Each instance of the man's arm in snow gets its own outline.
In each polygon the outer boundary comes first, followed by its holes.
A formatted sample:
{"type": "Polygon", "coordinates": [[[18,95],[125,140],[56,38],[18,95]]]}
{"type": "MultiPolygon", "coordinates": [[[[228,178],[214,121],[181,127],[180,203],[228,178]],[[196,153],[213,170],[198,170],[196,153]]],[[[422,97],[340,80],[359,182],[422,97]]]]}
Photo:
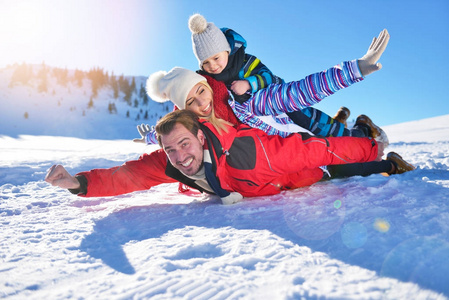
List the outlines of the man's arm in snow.
{"type": "Polygon", "coordinates": [[[165,152],[161,149],[148,154],[144,154],[137,160],[127,162],[122,165],[107,169],[95,169],[88,171],[79,173],[72,177],[62,166],[52,167],[47,175],[45,180],[55,186],[68,189],[73,193],[80,195],[78,196],[88,197],[111,196],[124,194],[136,191],[149,189],[154,186],[164,183],[172,183],[177,181],[165,175],[167,160],[165,152]]]}
{"type": "Polygon", "coordinates": [[[61,165],[54,165],[49,169],[48,170],[45,179],[45,181],[49,183],[54,186],[56,186],[67,189],[80,189],[81,186],[79,181],[77,180],[75,176],[70,175],[65,168],[61,165]]]}
{"type": "Polygon", "coordinates": [[[149,154],[144,154],[137,160],[127,162],[122,165],[108,169],[95,169],[88,172],[83,172],[76,174],[79,176],[84,176],[88,182],[86,194],[80,194],[78,195],[88,197],[105,196],[110,196],[119,195],[141,190],[147,190],[154,186],[164,183],[172,183],[177,181],[169,177],[165,173],[168,159],[165,153],[161,148],[149,154]]]}

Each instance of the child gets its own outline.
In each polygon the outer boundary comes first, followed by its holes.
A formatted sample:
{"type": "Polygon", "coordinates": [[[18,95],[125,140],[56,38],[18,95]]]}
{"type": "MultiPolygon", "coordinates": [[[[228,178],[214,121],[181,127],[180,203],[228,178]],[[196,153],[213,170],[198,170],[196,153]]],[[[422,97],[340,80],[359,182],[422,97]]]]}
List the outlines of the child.
{"type": "MultiPolygon", "coordinates": [[[[288,118],[276,119],[277,123],[271,122],[266,117],[271,118],[280,114],[298,111],[309,107],[338,91],[364,79],[363,77],[381,68],[381,65],[377,62],[387,45],[389,38],[388,32],[384,29],[378,37],[374,39],[367,52],[361,59],[344,62],[327,70],[318,73],[312,74],[301,80],[287,83],[271,84],[266,88],[261,89],[250,95],[248,100],[241,103],[235,100],[232,93],[224,93],[224,97],[220,97],[220,101],[215,101],[208,100],[209,105],[202,107],[201,115],[207,109],[210,116],[210,102],[214,105],[221,105],[222,111],[231,110],[240,122],[260,129],[271,135],[287,136],[292,132],[304,131],[304,129],[296,125],[288,118]],[[295,125],[299,130],[291,130],[291,125],[295,125]],[[281,122],[287,120],[286,124],[281,122]]],[[[198,38],[204,47],[197,48],[205,54],[214,52],[225,54],[230,47],[221,31],[209,23],[206,28],[215,28],[212,36],[202,35],[198,38]],[[212,40],[214,43],[204,43],[203,40],[212,40]],[[214,45],[218,45],[225,50],[217,49],[214,45]]],[[[190,101],[186,98],[187,94],[169,100],[150,91],[164,90],[159,86],[159,83],[169,84],[169,77],[160,82],[160,78],[165,78],[166,72],[152,74],[147,81],[147,93],[156,102],[158,97],[163,101],[172,100],[178,108],[188,108],[190,101]]],[[[209,61],[212,71],[224,76],[228,70],[235,72],[234,70],[230,70],[229,57],[221,55],[214,60],[209,61]],[[215,66],[215,61],[221,62],[219,63],[215,66]]],[[[382,137],[380,128],[375,125],[368,117],[361,115],[358,119],[360,124],[366,124],[369,129],[368,135],[377,138],[382,137]]],[[[143,136],[147,134],[145,140],[148,144],[153,139],[147,127],[142,126],[138,132],[143,136]]],[[[201,80],[211,82],[206,77],[221,83],[226,88],[223,81],[217,81],[204,73],[201,80]]],[[[177,82],[188,86],[193,89],[188,80],[177,82]]],[[[366,136],[366,132],[356,131],[360,134],[350,134],[354,136],[366,136]]],[[[256,63],[253,69],[263,69],[254,59],[256,63]]],[[[387,141],[381,139],[379,140],[386,145],[387,141]]]]}
{"type": "MultiPolygon", "coordinates": [[[[245,53],[246,42],[243,37],[231,29],[225,28],[219,29],[212,23],[207,23],[206,19],[198,13],[189,18],[189,28],[192,33],[192,41],[193,51],[199,63],[200,73],[210,76],[215,79],[224,82],[233,95],[235,100],[241,104],[250,99],[253,94],[262,89],[266,88],[271,84],[281,84],[285,82],[274,74],[255,56],[245,53]]],[[[349,116],[349,109],[342,107],[336,115],[338,122],[320,110],[310,107],[287,113],[288,117],[276,118],[275,121],[283,124],[294,123],[316,135],[329,136],[347,136],[352,134],[346,127],[346,120],[349,116]]],[[[375,138],[379,135],[383,135],[383,140],[388,141],[385,133],[376,126],[377,130],[370,135],[375,138]]]]}

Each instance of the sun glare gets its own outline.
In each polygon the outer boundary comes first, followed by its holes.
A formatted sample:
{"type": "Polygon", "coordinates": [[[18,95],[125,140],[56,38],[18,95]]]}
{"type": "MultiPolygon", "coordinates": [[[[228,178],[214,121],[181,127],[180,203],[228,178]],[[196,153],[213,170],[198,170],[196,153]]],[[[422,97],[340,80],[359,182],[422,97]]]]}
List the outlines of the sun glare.
{"type": "MultiPolygon", "coordinates": [[[[140,1],[94,0],[0,0],[0,68],[14,63],[45,64],[52,66],[73,69],[77,68],[87,70],[93,67],[100,66],[112,71],[120,72],[111,68],[126,69],[134,58],[136,66],[142,64],[138,61],[142,56],[138,54],[134,55],[137,49],[149,47],[149,43],[141,42],[144,36],[147,40],[153,39],[156,31],[150,31],[154,27],[153,18],[150,13],[155,10],[161,10],[158,3],[140,1]]],[[[144,52],[148,57],[148,50],[144,52]]]]}
{"type": "MultiPolygon", "coordinates": [[[[75,1],[33,0],[9,1],[0,0],[1,5],[0,16],[0,37],[1,45],[0,66],[22,62],[38,64],[44,62],[51,64],[62,57],[69,58],[74,54],[79,54],[79,50],[72,45],[77,45],[80,49],[82,44],[79,40],[88,34],[87,28],[83,27],[85,16],[90,14],[89,8],[82,9],[83,4],[75,1]]],[[[70,58],[65,60],[70,62],[70,58]]]]}
{"type": "Polygon", "coordinates": [[[32,57],[33,51],[37,51],[37,49],[43,41],[45,37],[46,27],[46,19],[44,8],[39,1],[3,1],[0,16],[0,38],[2,46],[1,55],[2,64],[8,64],[20,61],[32,57]]]}

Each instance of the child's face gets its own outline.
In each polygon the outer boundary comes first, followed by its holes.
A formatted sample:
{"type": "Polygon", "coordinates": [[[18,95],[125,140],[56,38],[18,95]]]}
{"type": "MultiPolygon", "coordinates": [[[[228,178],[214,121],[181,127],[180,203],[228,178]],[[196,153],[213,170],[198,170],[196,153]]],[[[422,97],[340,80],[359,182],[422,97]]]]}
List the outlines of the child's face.
{"type": "Polygon", "coordinates": [[[227,51],[223,51],[214,55],[203,61],[203,63],[202,67],[205,72],[212,74],[219,74],[224,70],[228,63],[228,56],[229,56],[227,51]]]}
{"type": "Polygon", "coordinates": [[[195,113],[198,117],[209,118],[212,113],[212,109],[213,95],[210,89],[206,85],[199,83],[193,87],[189,93],[185,104],[185,108],[195,113]]]}

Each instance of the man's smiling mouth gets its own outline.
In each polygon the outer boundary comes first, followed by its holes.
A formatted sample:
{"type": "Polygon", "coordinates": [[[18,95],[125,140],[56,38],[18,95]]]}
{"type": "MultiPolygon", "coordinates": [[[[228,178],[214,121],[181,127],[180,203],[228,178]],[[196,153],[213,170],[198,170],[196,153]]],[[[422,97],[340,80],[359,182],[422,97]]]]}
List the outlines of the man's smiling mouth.
{"type": "Polygon", "coordinates": [[[193,161],[193,158],[188,159],[186,162],[183,163],[179,163],[184,167],[189,167],[193,161]]]}

